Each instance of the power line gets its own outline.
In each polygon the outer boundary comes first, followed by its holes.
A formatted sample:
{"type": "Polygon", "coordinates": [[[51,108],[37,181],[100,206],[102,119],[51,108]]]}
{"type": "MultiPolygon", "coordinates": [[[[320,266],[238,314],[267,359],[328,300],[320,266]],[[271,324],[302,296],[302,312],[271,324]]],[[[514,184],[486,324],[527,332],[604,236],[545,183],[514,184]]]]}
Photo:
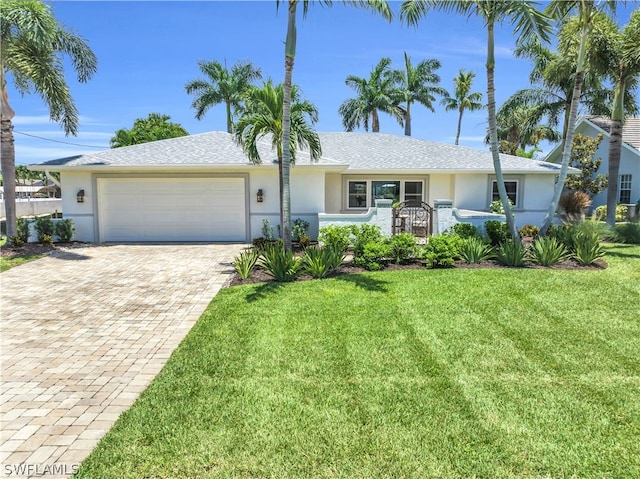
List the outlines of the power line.
{"type": "Polygon", "coordinates": [[[12,132],[27,136],[43,140],[48,141],[64,144],[81,147],[101,149],[109,149],[109,147],[98,146],[92,145],[86,145],[74,143],[58,140],[56,140],[35,135],[15,130],[12,132]]]}

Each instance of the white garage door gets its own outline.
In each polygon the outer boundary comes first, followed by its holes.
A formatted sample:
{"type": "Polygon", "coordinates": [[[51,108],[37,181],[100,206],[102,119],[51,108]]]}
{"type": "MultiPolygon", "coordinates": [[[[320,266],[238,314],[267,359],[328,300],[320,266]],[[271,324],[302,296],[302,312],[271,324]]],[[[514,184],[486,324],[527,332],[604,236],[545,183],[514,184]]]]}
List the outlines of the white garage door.
{"type": "Polygon", "coordinates": [[[99,178],[97,182],[100,242],[116,241],[246,241],[245,187],[243,178],[99,178]]]}

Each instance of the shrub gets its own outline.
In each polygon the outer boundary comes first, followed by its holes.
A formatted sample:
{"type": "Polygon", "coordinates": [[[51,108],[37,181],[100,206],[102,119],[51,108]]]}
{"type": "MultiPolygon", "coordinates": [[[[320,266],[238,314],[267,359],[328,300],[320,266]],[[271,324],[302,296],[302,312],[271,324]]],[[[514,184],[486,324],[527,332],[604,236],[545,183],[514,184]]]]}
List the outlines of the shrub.
{"type": "Polygon", "coordinates": [[[613,238],[614,234],[606,223],[590,220],[568,223],[557,227],[550,231],[547,235],[557,238],[559,242],[565,245],[569,251],[574,252],[574,247],[575,237],[578,233],[593,234],[597,236],[600,240],[613,238]]]}
{"type": "Polygon", "coordinates": [[[9,244],[13,246],[18,247],[24,246],[25,242],[19,235],[13,235],[9,237],[9,244]]]}
{"type": "Polygon", "coordinates": [[[529,252],[531,261],[542,266],[553,266],[563,261],[568,258],[569,254],[566,246],[553,237],[538,237],[531,245],[529,252]]]}
{"type": "MultiPolygon", "coordinates": [[[[29,221],[24,218],[18,218],[16,224],[16,238],[20,240],[22,244],[27,243],[29,239],[30,234],[29,229],[29,221]]],[[[16,244],[12,239],[11,243],[16,244]]]]}
{"type": "Polygon", "coordinates": [[[262,232],[262,234],[263,238],[267,241],[273,241],[275,237],[274,228],[274,227],[270,225],[270,223],[268,219],[263,219],[262,232]]]}
{"type": "Polygon", "coordinates": [[[292,237],[293,241],[300,241],[302,237],[307,236],[309,226],[309,222],[304,220],[298,217],[293,223],[292,230],[292,237]]]}
{"type": "Polygon", "coordinates": [[[567,219],[572,220],[583,218],[586,210],[591,204],[591,199],[589,195],[582,191],[570,190],[561,196],[559,200],[558,206],[564,213],[567,219]]]}
{"type": "Polygon", "coordinates": [[[624,223],[616,225],[615,230],[614,238],[616,242],[632,244],[640,244],[640,223],[635,222],[633,223],[624,223]]]}
{"type": "Polygon", "coordinates": [[[376,271],[382,269],[382,263],[385,258],[389,257],[390,251],[390,245],[384,241],[371,241],[361,246],[361,253],[356,256],[354,252],[354,263],[359,266],[371,271],[376,271]]]}
{"type": "Polygon", "coordinates": [[[485,230],[490,241],[493,246],[497,246],[512,238],[507,224],[508,223],[494,220],[490,220],[485,223],[485,230]]]}
{"type": "Polygon", "coordinates": [[[305,271],[315,278],[324,278],[332,271],[339,267],[342,263],[344,259],[344,252],[330,247],[310,247],[306,249],[303,258],[303,262],[305,267],[305,271]]]}
{"type": "Polygon", "coordinates": [[[495,254],[492,246],[481,239],[476,237],[464,238],[460,246],[460,256],[467,264],[478,264],[483,261],[489,260],[495,257],[495,254]]]}
{"type": "Polygon", "coordinates": [[[578,232],[574,238],[574,248],[573,257],[582,265],[592,265],[597,259],[602,258],[605,254],[604,250],[596,233],[578,232]]]}
{"type": "Polygon", "coordinates": [[[478,228],[471,224],[467,223],[456,223],[453,228],[453,233],[457,235],[461,238],[468,238],[477,237],[481,236],[478,228]]]}
{"type": "MultiPolygon", "coordinates": [[[[491,213],[502,214],[504,215],[505,213],[501,200],[493,200],[491,204],[489,210],[491,213]]],[[[512,208],[513,206],[513,202],[509,199],[509,203],[512,208]]]]}
{"type": "Polygon", "coordinates": [[[421,253],[421,257],[425,260],[426,266],[430,268],[444,268],[453,267],[456,259],[460,258],[460,248],[462,239],[455,235],[437,235],[439,236],[430,237],[427,243],[424,247],[421,253]]]}
{"type": "Polygon", "coordinates": [[[395,263],[402,264],[407,262],[415,257],[417,249],[415,237],[409,233],[405,232],[392,236],[389,242],[389,256],[395,263]]]}
{"type": "Polygon", "coordinates": [[[318,240],[325,246],[340,250],[344,252],[348,248],[351,243],[350,239],[351,233],[351,227],[345,226],[330,225],[320,229],[318,240]]]}
{"type": "Polygon", "coordinates": [[[48,244],[52,242],[52,237],[54,233],[54,224],[50,217],[46,216],[41,217],[37,217],[35,220],[35,229],[37,233],[38,242],[45,244],[46,243],[48,244]]]}
{"type": "Polygon", "coordinates": [[[498,247],[497,257],[500,263],[506,266],[516,267],[520,267],[524,266],[527,251],[520,241],[507,240],[498,247]]]}
{"type": "Polygon", "coordinates": [[[529,224],[525,224],[519,231],[520,236],[523,237],[529,237],[536,238],[539,232],[539,227],[534,225],[529,224]]]}
{"type": "Polygon", "coordinates": [[[305,235],[304,235],[299,238],[299,242],[300,246],[304,249],[308,248],[311,244],[311,239],[309,236],[305,235]]]}
{"type": "Polygon", "coordinates": [[[55,232],[58,236],[62,242],[68,242],[72,240],[73,234],[75,230],[72,219],[67,218],[63,220],[59,221],[55,224],[55,232]]]}
{"type": "Polygon", "coordinates": [[[303,264],[301,258],[296,258],[292,251],[287,251],[281,243],[266,245],[260,254],[262,255],[259,263],[269,275],[279,282],[289,282],[294,280],[301,272],[303,264]]]}
{"type": "Polygon", "coordinates": [[[370,243],[382,243],[384,239],[379,226],[364,223],[359,227],[354,225],[351,227],[351,231],[355,238],[353,242],[354,258],[360,255],[364,252],[364,247],[370,243]]]}
{"type": "Polygon", "coordinates": [[[257,249],[250,249],[240,253],[240,254],[233,259],[234,268],[241,279],[247,279],[251,274],[258,260],[260,255],[257,249]]]}
{"type": "MultiPolygon", "coordinates": [[[[621,222],[626,220],[627,216],[628,209],[626,205],[620,204],[616,205],[615,222],[621,222]]],[[[595,219],[599,221],[605,221],[607,214],[607,205],[601,205],[596,208],[595,213],[595,219]]]]}

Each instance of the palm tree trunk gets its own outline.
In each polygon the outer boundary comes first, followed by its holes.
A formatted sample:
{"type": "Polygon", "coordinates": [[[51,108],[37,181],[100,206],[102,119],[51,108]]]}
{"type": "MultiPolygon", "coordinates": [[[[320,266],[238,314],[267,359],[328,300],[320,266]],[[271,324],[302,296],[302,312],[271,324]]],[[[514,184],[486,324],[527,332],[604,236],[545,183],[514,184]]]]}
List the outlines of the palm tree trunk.
{"type": "Polygon", "coordinates": [[[511,210],[511,206],[504,183],[504,178],[501,165],[497,133],[496,107],[494,71],[495,67],[494,42],[494,23],[490,22],[488,26],[488,49],[486,71],[487,69],[487,82],[488,114],[490,141],[491,150],[498,191],[505,214],[508,226],[514,241],[520,241],[519,234],[515,224],[515,220],[511,210]]]}
{"type": "Polygon", "coordinates": [[[608,179],[607,198],[607,209],[606,222],[610,227],[615,227],[616,217],[616,207],[618,199],[618,181],[622,143],[622,135],[624,112],[624,94],[626,87],[626,82],[623,80],[616,83],[614,97],[614,107],[611,119],[608,160],[608,179]]]}
{"type": "Polygon", "coordinates": [[[283,109],[282,126],[283,130],[282,147],[283,156],[282,161],[282,194],[281,209],[282,213],[281,222],[281,235],[286,251],[292,251],[291,228],[291,206],[290,183],[290,168],[291,156],[290,152],[291,102],[292,70],[293,71],[297,37],[296,26],[296,18],[297,0],[289,0],[288,9],[288,25],[285,49],[285,77],[283,87],[283,109]]]}
{"type": "Polygon", "coordinates": [[[379,117],[376,109],[375,108],[372,112],[372,132],[379,132],[380,126],[379,121],[379,117]]]}
{"type": "Polygon", "coordinates": [[[404,131],[405,136],[411,136],[412,132],[411,131],[411,114],[410,112],[411,102],[408,101],[407,104],[405,116],[405,133],[404,131]]]}
{"type": "Polygon", "coordinates": [[[231,107],[231,103],[228,101],[226,101],[226,110],[227,128],[227,132],[231,134],[233,129],[232,122],[231,107]]]}
{"type": "Polygon", "coordinates": [[[16,235],[16,225],[17,219],[16,214],[15,191],[16,180],[15,177],[15,146],[14,141],[12,119],[15,113],[9,104],[4,75],[2,73],[2,89],[0,107],[0,138],[1,170],[3,182],[6,224],[7,244],[10,244],[11,237],[16,235]]]}
{"type": "Polygon", "coordinates": [[[461,125],[464,109],[463,107],[460,107],[459,112],[459,116],[457,126],[457,131],[454,145],[459,145],[459,139],[461,131],[461,125]]]}

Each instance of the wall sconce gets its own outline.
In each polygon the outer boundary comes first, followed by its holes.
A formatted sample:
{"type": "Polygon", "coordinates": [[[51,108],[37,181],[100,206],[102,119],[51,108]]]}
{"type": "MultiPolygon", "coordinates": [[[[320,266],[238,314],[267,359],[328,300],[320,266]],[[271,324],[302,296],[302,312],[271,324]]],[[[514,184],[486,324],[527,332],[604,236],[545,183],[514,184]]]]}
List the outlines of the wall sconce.
{"type": "Polygon", "coordinates": [[[261,189],[260,188],[257,192],[257,201],[258,203],[262,203],[264,200],[263,190],[261,189]]]}
{"type": "Polygon", "coordinates": [[[84,201],[85,193],[84,189],[82,189],[78,191],[77,196],[77,202],[79,203],[83,203],[84,201]]]}

